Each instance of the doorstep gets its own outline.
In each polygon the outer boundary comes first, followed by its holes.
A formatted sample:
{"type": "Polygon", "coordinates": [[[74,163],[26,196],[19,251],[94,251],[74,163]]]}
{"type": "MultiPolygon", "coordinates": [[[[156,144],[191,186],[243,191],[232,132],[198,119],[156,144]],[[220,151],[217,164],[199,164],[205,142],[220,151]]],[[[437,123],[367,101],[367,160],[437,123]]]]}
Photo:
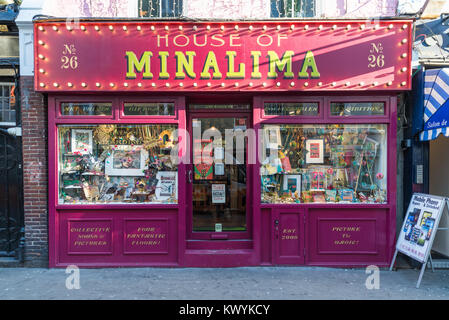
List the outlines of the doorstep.
{"type": "Polygon", "coordinates": [[[239,249],[237,250],[186,250],[185,252],[183,265],[186,267],[235,267],[254,266],[259,265],[256,258],[255,251],[246,249],[239,249]]]}

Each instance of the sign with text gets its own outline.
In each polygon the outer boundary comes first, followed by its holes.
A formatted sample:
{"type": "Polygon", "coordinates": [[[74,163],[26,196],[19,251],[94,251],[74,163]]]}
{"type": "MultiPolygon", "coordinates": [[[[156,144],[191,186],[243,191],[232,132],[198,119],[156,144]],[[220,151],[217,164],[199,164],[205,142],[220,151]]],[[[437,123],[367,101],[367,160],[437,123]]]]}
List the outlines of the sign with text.
{"type": "Polygon", "coordinates": [[[68,91],[205,91],[245,91],[364,90],[407,90],[411,88],[411,70],[410,66],[412,20],[376,21],[313,21],[188,22],[172,21],[82,21],[75,27],[66,25],[65,21],[54,22],[39,21],[35,23],[35,87],[37,91],[55,92],[68,91]]]}
{"type": "Polygon", "coordinates": [[[402,228],[397,242],[396,249],[406,255],[422,263],[426,263],[427,261],[443,210],[446,203],[446,198],[424,194],[414,194],[410,202],[402,228]]]}

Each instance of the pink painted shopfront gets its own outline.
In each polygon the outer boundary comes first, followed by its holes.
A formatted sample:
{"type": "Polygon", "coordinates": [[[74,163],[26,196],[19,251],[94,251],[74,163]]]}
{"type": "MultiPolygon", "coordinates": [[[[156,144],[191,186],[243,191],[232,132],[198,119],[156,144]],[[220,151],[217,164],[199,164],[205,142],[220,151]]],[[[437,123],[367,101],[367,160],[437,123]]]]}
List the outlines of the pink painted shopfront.
{"type": "Polygon", "coordinates": [[[49,204],[49,227],[50,267],[60,267],[72,264],[84,267],[125,266],[221,267],[270,265],[385,266],[389,264],[394,250],[396,211],[396,117],[397,93],[410,89],[411,21],[389,20],[367,25],[365,21],[281,21],[221,22],[86,20],[73,27],[60,20],[40,20],[35,23],[35,88],[48,96],[49,204]]]}

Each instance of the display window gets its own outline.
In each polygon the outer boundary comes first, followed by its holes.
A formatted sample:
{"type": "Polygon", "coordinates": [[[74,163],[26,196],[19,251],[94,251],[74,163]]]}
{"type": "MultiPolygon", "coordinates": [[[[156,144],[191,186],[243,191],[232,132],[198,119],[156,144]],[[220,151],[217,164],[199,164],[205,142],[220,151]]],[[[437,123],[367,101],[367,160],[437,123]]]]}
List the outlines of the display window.
{"type": "Polygon", "coordinates": [[[177,203],[177,164],[172,162],[171,152],[174,147],[174,131],[177,127],[173,125],[129,125],[102,124],[98,125],[58,125],[59,204],[128,203],[177,203]]]}
{"type": "Polygon", "coordinates": [[[265,124],[262,126],[263,138],[263,152],[260,170],[261,180],[261,203],[277,204],[282,203],[386,203],[387,199],[387,125],[382,124],[265,124]]]}
{"type": "Polygon", "coordinates": [[[177,133],[178,125],[176,100],[168,101],[152,99],[139,101],[119,100],[114,98],[90,101],[82,98],[75,100],[59,100],[55,105],[57,120],[55,124],[56,140],[55,164],[57,168],[56,184],[57,188],[57,204],[62,205],[123,204],[178,204],[178,172],[177,133]],[[153,120],[152,116],[157,116],[159,120],[153,120]],[[128,119],[134,116],[140,117],[135,119],[128,119]]]}

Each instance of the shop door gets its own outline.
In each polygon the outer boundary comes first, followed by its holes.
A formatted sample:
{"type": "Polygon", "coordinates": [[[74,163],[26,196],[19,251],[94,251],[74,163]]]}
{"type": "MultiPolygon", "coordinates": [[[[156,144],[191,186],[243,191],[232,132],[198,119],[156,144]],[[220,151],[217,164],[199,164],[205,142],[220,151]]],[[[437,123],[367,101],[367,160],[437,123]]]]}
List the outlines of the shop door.
{"type": "Polygon", "coordinates": [[[287,264],[294,265],[300,265],[305,263],[305,238],[304,215],[301,210],[283,209],[274,210],[273,219],[273,239],[274,239],[272,248],[273,250],[274,264],[279,265],[283,265],[287,264]]]}
{"type": "Polygon", "coordinates": [[[188,178],[187,185],[187,203],[188,207],[187,228],[188,239],[197,240],[214,240],[249,239],[251,232],[251,216],[247,213],[252,212],[250,197],[250,171],[247,162],[247,139],[242,136],[236,138],[234,134],[243,134],[250,123],[250,115],[243,113],[236,114],[224,113],[209,113],[191,114],[189,118],[191,145],[191,163],[188,167],[187,174],[188,178]],[[232,141],[232,147],[226,147],[226,140],[232,141]],[[233,137],[226,137],[229,133],[233,137]]]}
{"type": "Polygon", "coordinates": [[[21,166],[21,147],[20,138],[11,136],[2,130],[0,130],[0,256],[15,256],[18,254],[19,242],[22,233],[23,221],[22,171],[21,166]]]}

